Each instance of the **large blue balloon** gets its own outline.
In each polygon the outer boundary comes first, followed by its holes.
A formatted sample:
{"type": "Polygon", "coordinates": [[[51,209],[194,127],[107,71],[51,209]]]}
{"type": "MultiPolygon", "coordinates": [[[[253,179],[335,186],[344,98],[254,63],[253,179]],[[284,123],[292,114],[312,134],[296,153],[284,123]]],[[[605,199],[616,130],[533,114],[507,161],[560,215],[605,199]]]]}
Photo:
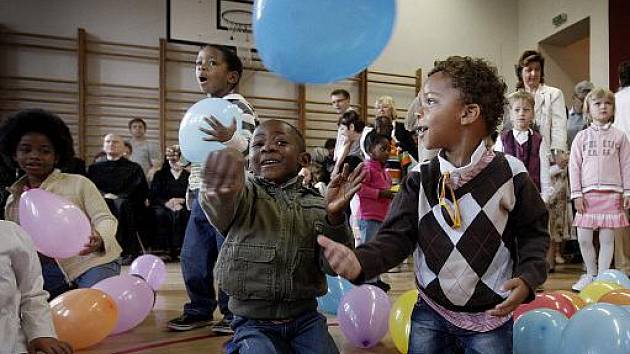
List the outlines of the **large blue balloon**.
{"type": "Polygon", "coordinates": [[[569,321],[563,332],[560,347],[560,354],[600,354],[623,353],[630,353],[630,313],[619,306],[606,303],[597,303],[588,306],[578,311],[569,321]]]}
{"type": "Polygon", "coordinates": [[[560,344],[561,335],[568,321],[567,317],[563,314],[557,311],[546,308],[538,308],[530,311],[524,314],[514,323],[513,332],[513,352],[516,354],[528,354],[532,353],[541,354],[556,354],[560,344]]]}
{"type": "Polygon", "coordinates": [[[624,288],[630,289],[630,279],[624,272],[614,269],[608,269],[598,274],[595,280],[613,283],[620,285],[624,288]]]}
{"type": "Polygon", "coordinates": [[[237,132],[241,126],[241,120],[242,110],[235,105],[221,98],[206,98],[199,101],[189,108],[185,114],[180,126],[179,133],[179,142],[182,154],[189,162],[199,163],[203,162],[208,154],[213,151],[219,150],[225,147],[221,142],[209,142],[202,139],[209,136],[198,129],[201,127],[210,128],[203,118],[213,116],[225,126],[231,126],[233,119],[236,119],[237,132]]]}
{"type": "Polygon", "coordinates": [[[328,291],[324,296],[318,298],[319,309],[323,312],[335,315],[337,314],[337,310],[342,297],[353,288],[353,285],[345,279],[338,276],[336,277],[326,275],[328,291]]]}
{"type": "Polygon", "coordinates": [[[256,0],[253,19],[254,37],[258,51],[266,68],[293,82],[304,83],[327,83],[350,77],[363,70],[379,56],[391,37],[396,13],[396,0],[256,0]]]}

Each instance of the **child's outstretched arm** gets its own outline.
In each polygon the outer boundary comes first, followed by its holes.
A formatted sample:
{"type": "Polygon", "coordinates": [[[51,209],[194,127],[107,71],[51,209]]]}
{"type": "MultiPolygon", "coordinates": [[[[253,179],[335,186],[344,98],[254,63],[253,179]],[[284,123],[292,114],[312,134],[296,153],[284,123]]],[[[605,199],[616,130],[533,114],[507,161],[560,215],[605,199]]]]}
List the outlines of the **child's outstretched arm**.
{"type": "Polygon", "coordinates": [[[231,148],[226,148],[222,150],[211,152],[208,156],[202,174],[202,179],[203,183],[200,192],[200,201],[201,206],[209,220],[217,229],[220,233],[225,234],[235,217],[238,204],[239,196],[244,189],[245,183],[245,160],[241,152],[231,148]]]}
{"type": "Polygon", "coordinates": [[[329,221],[333,226],[345,222],[344,211],[348,206],[353,196],[361,187],[361,183],[367,174],[363,167],[363,164],[359,164],[351,174],[349,171],[349,164],[344,164],[342,173],[335,176],[329,184],[326,195],[326,208],[329,221]]]}
{"type": "MultiPolygon", "coordinates": [[[[401,263],[415,248],[419,237],[418,222],[418,193],[420,189],[420,173],[412,173],[401,183],[401,190],[393,200],[390,211],[378,232],[372,240],[359,246],[353,253],[349,248],[320,236],[317,241],[324,249],[324,253],[333,269],[339,274],[352,281],[361,281],[378,275],[401,263]]],[[[430,230],[426,230],[426,237],[430,237],[430,230]]]]}
{"type": "Polygon", "coordinates": [[[12,234],[17,243],[15,251],[10,254],[12,266],[21,298],[19,310],[20,326],[23,330],[28,342],[28,353],[43,352],[49,354],[69,354],[73,351],[69,344],[58,341],[56,338],[49,306],[46,300],[47,294],[43,289],[43,280],[39,260],[29,237],[21,228],[13,224],[12,234]]]}

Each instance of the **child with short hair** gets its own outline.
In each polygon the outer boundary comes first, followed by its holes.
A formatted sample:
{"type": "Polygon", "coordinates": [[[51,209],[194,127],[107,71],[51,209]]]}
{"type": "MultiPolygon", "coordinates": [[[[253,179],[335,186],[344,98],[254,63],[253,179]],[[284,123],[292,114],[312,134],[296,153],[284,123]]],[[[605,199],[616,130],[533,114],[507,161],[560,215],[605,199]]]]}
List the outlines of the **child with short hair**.
{"type": "Polygon", "coordinates": [[[576,291],[580,291],[594,280],[596,275],[610,267],[614,248],[614,230],[629,226],[625,211],[630,208],[630,143],[624,132],[612,126],[614,118],[615,96],[609,89],[595,88],[586,97],[583,111],[586,118],[591,124],[587,129],[578,132],[572,144],[569,165],[571,193],[577,212],[573,225],[577,227],[578,240],[586,268],[586,272],[571,288],[576,291]],[[593,242],[593,230],[599,230],[599,254],[597,258],[593,242]]]}
{"type": "Polygon", "coordinates": [[[0,220],[0,292],[0,306],[3,310],[0,314],[0,352],[10,354],[27,353],[69,354],[73,352],[72,348],[68,343],[57,341],[49,306],[46,300],[48,295],[43,289],[43,282],[39,260],[31,240],[25,231],[15,223],[0,220]]]}
{"type": "MultiPolygon", "coordinates": [[[[366,136],[365,143],[365,148],[370,158],[364,162],[365,177],[357,194],[360,202],[359,207],[359,219],[358,224],[362,243],[368,242],[376,234],[387,214],[394,194],[391,189],[392,185],[392,179],[385,167],[390,154],[390,137],[385,135],[378,134],[377,131],[372,131],[366,136]]],[[[387,292],[390,288],[389,284],[382,281],[378,276],[366,282],[377,286],[387,292]]]]}
{"type": "Polygon", "coordinates": [[[339,352],[327,330],[325,317],[317,312],[317,297],[326,294],[326,282],[324,272],[331,273],[316,243],[317,234],[323,234],[350,247],[353,242],[342,211],[359,188],[363,173],[359,167],[351,175],[347,166],[329,185],[326,200],[316,191],[303,186],[297,172],[308,162],[304,140],[296,128],[281,120],[267,120],[256,128],[250,146],[249,166],[251,173],[246,173],[243,155],[231,148],[210,153],[205,165],[200,203],[209,220],[226,238],[220,252],[215,272],[219,285],[230,296],[229,307],[235,317],[232,326],[235,332],[233,342],[239,354],[266,353],[313,353],[330,354],[339,352]]]}
{"type": "MultiPolygon", "coordinates": [[[[177,331],[186,331],[205,326],[212,325],[212,331],[220,333],[231,333],[230,324],[232,316],[228,308],[228,299],[221,289],[215,294],[213,275],[212,274],[217,255],[224,238],[208,222],[198,204],[198,192],[201,185],[201,175],[202,165],[194,162],[191,166],[188,191],[186,197],[186,204],[191,213],[187,226],[180,256],[183,278],[190,301],[184,305],[183,314],[167,323],[169,329],[177,331]],[[213,313],[217,305],[224,318],[213,324],[213,313]]],[[[214,45],[203,45],[199,50],[195,64],[195,74],[200,90],[209,97],[223,98],[243,110],[241,126],[237,128],[235,119],[230,125],[225,126],[214,117],[203,117],[209,127],[199,129],[208,135],[204,140],[217,141],[246,155],[253,130],[258,121],[253,108],[241,94],[237,93],[237,88],[243,73],[243,64],[234,50],[226,46],[214,45]]],[[[168,147],[166,153],[167,159],[175,161],[181,160],[179,145],[168,147]]]]}
{"type": "Polygon", "coordinates": [[[535,289],[546,280],[545,255],[549,242],[547,211],[522,162],[513,157],[487,148],[484,139],[494,131],[503,112],[505,85],[498,77],[496,69],[481,59],[455,56],[435,63],[422,90],[422,141],[427,149],[441,149],[437,157],[418,165],[408,176],[394,200],[389,214],[375,237],[354,251],[325,237],[317,238],[332,268],[342,276],[352,281],[360,282],[394,267],[414,251],[416,277],[420,296],[412,314],[408,353],[451,353],[459,342],[467,352],[512,354],[512,324],[511,313],[520,303],[534,299],[535,289]]]}

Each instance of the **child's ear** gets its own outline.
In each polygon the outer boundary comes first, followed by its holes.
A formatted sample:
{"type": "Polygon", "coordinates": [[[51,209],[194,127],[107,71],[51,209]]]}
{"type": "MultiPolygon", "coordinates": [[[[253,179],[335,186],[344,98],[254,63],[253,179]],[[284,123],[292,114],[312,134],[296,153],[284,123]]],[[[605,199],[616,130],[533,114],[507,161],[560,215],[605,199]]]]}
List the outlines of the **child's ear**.
{"type": "Polygon", "coordinates": [[[462,112],[461,121],[462,126],[463,125],[467,125],[471,124],[477,120],[481,118],[480,111],[480,106],[477,104],[466,104],[462,112]]]}
{"type": "Polygon", "coordinates": [[[240,75],[239,75],[238,71],[230,71],[229,73],[228,71],[227,79],[230,86],[233,87],[237,85],[240,79],[240,75]]]}
{"type": "Polygon", "coordinates": [[[298,162],[301,168],[302,167],[307,167],[311,162],[311,154],[305,151],[303,152],[301,152],[298,156],[298,162]]]}

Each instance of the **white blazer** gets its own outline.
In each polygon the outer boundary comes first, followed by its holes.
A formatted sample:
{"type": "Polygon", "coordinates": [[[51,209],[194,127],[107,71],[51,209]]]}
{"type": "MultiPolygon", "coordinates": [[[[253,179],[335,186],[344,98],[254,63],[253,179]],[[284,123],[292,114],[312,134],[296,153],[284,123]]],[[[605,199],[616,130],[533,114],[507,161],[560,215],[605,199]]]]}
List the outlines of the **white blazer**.
{"type": "Polygon", "coordinates": [[[535,99],[535,121],[546,144],[552,150],[568,151],[567,146],[567,130],[566,126],[567,122],[566,107],[562,91],[553,87],[541,84],[534,95],[535,99]]]}

